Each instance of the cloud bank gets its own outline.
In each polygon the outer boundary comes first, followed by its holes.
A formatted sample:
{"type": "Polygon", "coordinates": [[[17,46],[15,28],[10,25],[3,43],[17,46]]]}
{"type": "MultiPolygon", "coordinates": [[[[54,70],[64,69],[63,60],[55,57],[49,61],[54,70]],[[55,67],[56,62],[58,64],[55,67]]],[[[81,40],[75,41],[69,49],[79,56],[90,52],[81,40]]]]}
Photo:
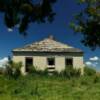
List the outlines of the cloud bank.
{"type": "Polygon", "coordinates": [[[8,28],[8,32],[12,32],[14,30],[12,28],[8,28]]]}
{"type": "Polygon", "coordinates": [[[5,64],[6,65],[8,61],[8,57],[3,57],[5,58],[0,59],[0,68],[5,68],[5,64]]]}
{"type": "Polygon", "coordinates": [[[85,64],[89,66],[93,65],[91,64],[93,63],[89,61],[88,60],[85,64]]]}
{"type": "Polygon", "coordinates": [[[92,58],[91,56],[90,61],[98,61],[99,59],[99,57],[95,56],[93,57],[92,58]]]}
{"type": "Polygon", "coordinates": [[[98,66],[100,63],[100,57],[96,56],[92,57],[90,57],[88,61],[85,62],[86,67],[87,66],[98,67],[98,66]]]}

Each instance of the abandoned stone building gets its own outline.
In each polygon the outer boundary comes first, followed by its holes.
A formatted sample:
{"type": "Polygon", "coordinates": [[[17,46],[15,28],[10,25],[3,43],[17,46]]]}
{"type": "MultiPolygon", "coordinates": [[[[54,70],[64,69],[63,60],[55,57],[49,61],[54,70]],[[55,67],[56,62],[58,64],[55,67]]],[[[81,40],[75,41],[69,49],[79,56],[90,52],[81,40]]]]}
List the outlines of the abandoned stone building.
{"type": "Polygon", "coordinates": [[[13,49],[13,61],[18,62],[22,62],[22,65],[21,72],[24,74],[28,72],[28,69],[30,65],[36,67],[37,70],[43,70],[48,69],[50,71],[55,71],[55,70],[59,72],[60,72],[66,68],[67,67],[72,66],[72,67],[77,69],[81,69],[81,73],[83,73],[84,64],[83,63],[83,54],[84,54],[82,50],[78,49],[63,43],[59,42],[56,40],[55,40],[53,36],[49,36],[49,37],[37,42],[32,43],[24,46],[20,48],[13,49]]]}

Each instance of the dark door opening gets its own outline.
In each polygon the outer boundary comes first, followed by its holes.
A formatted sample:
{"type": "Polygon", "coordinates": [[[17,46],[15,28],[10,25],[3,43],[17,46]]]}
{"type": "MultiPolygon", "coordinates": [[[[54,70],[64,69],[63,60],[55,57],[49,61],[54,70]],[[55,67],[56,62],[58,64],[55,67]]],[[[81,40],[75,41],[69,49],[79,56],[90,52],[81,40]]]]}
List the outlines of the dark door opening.
{"type": "Polygon", "coordinates": [[[66,58],[65,61],[65,65],[68,66],[73,67],[73,59],[71,58],[66,58]]]}
{"type": "Polygon", "coordinates": [[[31,57],[27,57],[25,60],[25,68],[26,72],[29,72],[30,71],[30,67],[34,66],[33,65],[33,58],[31,57]]]}
{"type": "Polygon", "coordinates": [[[55,59],[53,58],[47,58],[47,62],[49,66],[54,66],[55,64],[55,59]]]}

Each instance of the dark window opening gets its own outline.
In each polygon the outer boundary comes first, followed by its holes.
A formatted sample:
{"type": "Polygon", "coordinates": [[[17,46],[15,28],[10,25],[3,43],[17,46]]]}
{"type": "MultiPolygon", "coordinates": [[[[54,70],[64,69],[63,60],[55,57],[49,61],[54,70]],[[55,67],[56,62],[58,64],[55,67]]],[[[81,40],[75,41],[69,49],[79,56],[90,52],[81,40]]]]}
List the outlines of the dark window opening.
{"type": "Polygon", "coordinates": [[[52,66],[55,65],[55,59],[53,58],[49,58],[47,59],[48,65],[52,66]]]}
{"type": "Polygon", "coordinates": [[[66,58],[65,63],[66,66],[73,66],[73,59],[71,58],[66,58]]]}
{"type": "Polygon", "coordinates": [[[33,65],[33,58],[29,57],[28,56],[25,60],[26,66],[26,72],[29,72],[30,71],[30,67],[34,66],[33,65]]]}

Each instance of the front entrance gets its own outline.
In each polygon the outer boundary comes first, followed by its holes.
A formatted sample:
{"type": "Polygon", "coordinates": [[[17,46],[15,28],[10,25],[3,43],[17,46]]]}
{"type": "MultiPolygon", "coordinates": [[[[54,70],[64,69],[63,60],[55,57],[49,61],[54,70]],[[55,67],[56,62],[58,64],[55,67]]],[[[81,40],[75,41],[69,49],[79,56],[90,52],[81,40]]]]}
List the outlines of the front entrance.
{"type": "Polygon", "coordinates": [[[31,57],[26,57],[25,60],[25,71],[28,72],[30,71],[30,67],[34,66],[33,65],[33,58],[31,57]]]}
{"type": "Polygon", "coordinates": [[[51,58],[47,58],[47,66],[49,74],[52,74],[55,70],[55,58],[53,57],[49,57],[51,58]]]}

